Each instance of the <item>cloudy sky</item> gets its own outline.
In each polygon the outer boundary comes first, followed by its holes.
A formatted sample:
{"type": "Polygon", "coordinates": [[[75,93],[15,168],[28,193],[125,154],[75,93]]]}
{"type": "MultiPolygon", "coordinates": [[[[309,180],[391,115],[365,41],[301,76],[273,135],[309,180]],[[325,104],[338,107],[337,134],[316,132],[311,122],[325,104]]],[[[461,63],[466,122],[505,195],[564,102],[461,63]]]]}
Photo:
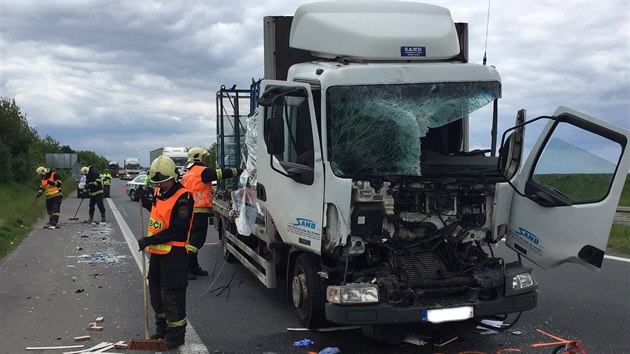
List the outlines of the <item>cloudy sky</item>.
{"type": "MultiPolygon", "coordinates": [[[[215,140],[215,93],[221,85],[249,88],[250,79],[263,77],[263,17],[269,15],[291,15],[303,1],[230,0],[226,1],[168,1],[0,0],[0,96],[14,98],[40,136],[48,135],[78,150],[91,150],[112,160],[122,161],[125,157],[139,156],[144,166],[149,164],[149,151],[160,146],[210,146],[215,140]]],[[[510,126],[518,109],[527,108],[529,118],[552,113],[558,105],[566,105],[630,130],[630,95],[629,58],[630,8],[627,0],[561,1],[503,1],[491,0],[487,45],[488,64],[496,66],[503,79],[503,97],[500,103],[501,130],[510,126]]],[[[469,23],[470,62],[482,63],[489,1],[455,1],[422,1],[448,7],[455,21],[469,23]]],[[[472,127],[472,147],[489,146],[489,127],[480,125],[472,127]]]]}

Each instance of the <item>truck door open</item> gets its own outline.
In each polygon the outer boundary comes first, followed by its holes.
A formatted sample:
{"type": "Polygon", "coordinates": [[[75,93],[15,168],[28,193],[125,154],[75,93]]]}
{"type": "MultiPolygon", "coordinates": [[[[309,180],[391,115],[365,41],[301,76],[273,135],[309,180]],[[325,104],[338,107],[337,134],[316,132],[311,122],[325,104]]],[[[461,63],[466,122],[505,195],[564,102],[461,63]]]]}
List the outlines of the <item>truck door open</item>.
{"type": "Polygon", "coordinates": [[[274,217],[275,225],[284,242],[301,248],[319,252],[321,245],[324,185],[322,159],[312,93],[309,84],[270,81],[262,81],[259,103],[264,109],[264,114],[258,128],[260,146],[265,149],[259,149],[258,174],[258,192],[261,203],[274,217]]]}
{"type": "Polygon", "coordinates": [[[564,107],[559,107],[534,146],[514,183],[517,193],[513,194],[506,240],[508,246],[546,270],[568,262],[584,265],[594,270],[601,267],[613,219],[630,165],[630,153],[627,148],[630,133],[608,123],[564,107]]]}

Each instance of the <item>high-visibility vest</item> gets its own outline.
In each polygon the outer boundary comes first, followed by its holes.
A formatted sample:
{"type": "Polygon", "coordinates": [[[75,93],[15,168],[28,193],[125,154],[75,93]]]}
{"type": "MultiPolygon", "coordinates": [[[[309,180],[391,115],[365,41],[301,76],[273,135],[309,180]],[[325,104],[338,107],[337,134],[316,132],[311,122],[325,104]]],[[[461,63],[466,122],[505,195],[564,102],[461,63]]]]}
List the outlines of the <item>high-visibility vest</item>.
{"type": "MultiPolygon", "coordinates": [[[[156,203],[152,206],[147,236],[151,237],[159,232],[168,228],[170,223],[171,215],[176,202],[182,194],[189,192],[186,188],[181,188],[172,196],[166,200],[161,200],[156,197],[160,194],[159,188],[156,188],[154,197],[156,203]]],[[[169,253],[172,247],[181,247],[186,248],[189,242],[190,228],[186,237],[186,241],[171,241],[161,244],[147,246],[147,252],[159,255],[164,255],[169,253]]],[[[191,225],[192,223],[192,216],[191,218],[191,225]]]]}
{"type": "Polygon", "coordinates": [[[53,197],[62,192],[61,188],[56,186],[54,178],[55,176],[55,172],[51,172],[50,176],[48,179],[42,178],[41,182],[42,188],[46,190],[47,198],[53,197]]]}
{"type": "Polygon", "coordinates": [[[105,185],[110,185],[111,183],[112,175],[108,173],[104,173],[102,176],[104,186],[105,185]]]}
{"type": "Polygon", "coordinates": [[[182,183],[186,188],[192,192],[194,200],[194,212],[210,212],[212,207],[212,201],[213,197],[212,192],[212,185],[202,181],[201,174],[206,168],[198,165],[193,165],[182,178],[182,183]]]}

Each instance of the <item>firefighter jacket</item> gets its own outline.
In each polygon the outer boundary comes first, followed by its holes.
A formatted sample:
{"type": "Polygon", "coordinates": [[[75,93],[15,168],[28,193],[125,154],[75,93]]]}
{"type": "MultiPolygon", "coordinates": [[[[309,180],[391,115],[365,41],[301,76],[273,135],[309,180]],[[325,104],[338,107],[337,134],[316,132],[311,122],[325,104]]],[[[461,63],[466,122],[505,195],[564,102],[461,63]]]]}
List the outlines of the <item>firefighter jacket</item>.
{"type": "Polygon", "coordinates": [[[102,180],[100,176],[97,171],[90,168],[86,180],[86,188],[90,197],[93,197],[103,193],[103,185],[102,180]]]}
{"type": "Polygon", "coordinates": [[[212,170],[201,165],[202,164],[195,163],[188,169],[182,180],[183,185],[193,193],[195,203],[194,206],[194,213],[210,213],[212,208],[212,201],[213,197],[212,190],[212,182],[227,178],[235,177],[243,171],[235,168],[229,168],[212,170]]]}
{"type": "Polygon", "coordinates": [[[163,255],[168,254],[172,247],[180,247],[187,248],[192,220],[193,199],[190,192],[178,182],[170,191],[164,194],[160,194],[160,189],[156,187],[153,203],[150,208],[151,212],[147,235],[151,240],[151,245],[147,246],[147,251],[152,254],[163,255]]]}
{"type": "Polygon", "coordinates": [[[46,191],[47,198],[51,198],[63,195],[62,194],[62,182],[59,178],[55,172],[50,172],[43,176],[42,175],[40,191],[46,191]]]}
{"type": "Polygon", "coordinates": [[[111,185],[112,175],[110,173],[106,172],[102,174],[102,180],[104,185],[111,185]]]}

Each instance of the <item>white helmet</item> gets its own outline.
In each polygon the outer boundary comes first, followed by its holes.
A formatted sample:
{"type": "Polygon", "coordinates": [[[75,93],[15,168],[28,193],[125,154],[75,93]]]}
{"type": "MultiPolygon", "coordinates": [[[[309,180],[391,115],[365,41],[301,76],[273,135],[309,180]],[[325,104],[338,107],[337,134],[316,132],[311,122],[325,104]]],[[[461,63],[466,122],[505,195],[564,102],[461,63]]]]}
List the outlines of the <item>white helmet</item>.
{"type": "Polygon", "coordinates": [[[85,166],[81,168],[80,172],[84,175],[88,175],[90,166],[85,166]]]}
{"type": "Polygon", "coordinates": [[[46,174],[50,171],[48,168],[41,166],[36,169],[36,173],[39,175],[43,175],[42,176],[46,174]]]}
{"type": "Polygon", "coordinates": [[[162,183],[174,178],[176,181],[178,177],[178,173],[176,165],[170,157],[162,155],[153,160],[150,167],[149,174],[150,178],[153,183],[162,183]]]}
{"type": "Polygon", "coordinates": [[[199,163],[203,163],[205,158],[209,155],[208,151],[200,147],[194,147],[188,150],[188,162],[199,163]]]}

